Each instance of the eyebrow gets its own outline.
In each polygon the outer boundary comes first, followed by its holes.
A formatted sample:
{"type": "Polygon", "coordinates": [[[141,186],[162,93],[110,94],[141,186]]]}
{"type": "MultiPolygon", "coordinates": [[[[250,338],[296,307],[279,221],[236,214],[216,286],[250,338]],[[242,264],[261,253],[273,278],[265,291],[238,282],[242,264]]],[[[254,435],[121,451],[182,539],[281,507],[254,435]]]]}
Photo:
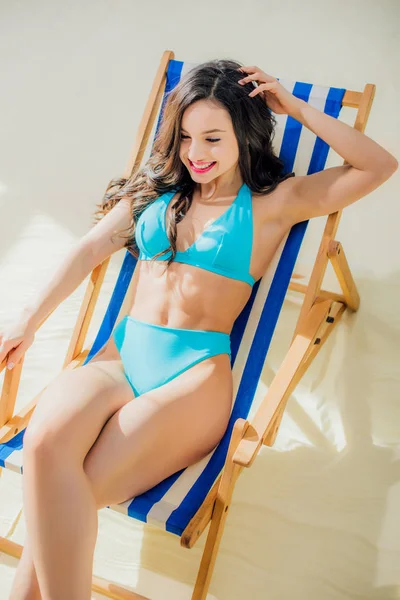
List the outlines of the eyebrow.
{"type": "MultiPolygon", "coordinates": [[[[206,134],[216,132],[226,132],[225,130],[217,129],[213,129],[205,131],[201,132],[204,134],[206,134]]],[[[186,131],[184,132],[189,133],[183,128],[181,128],[181,131],[186,131]]]]}

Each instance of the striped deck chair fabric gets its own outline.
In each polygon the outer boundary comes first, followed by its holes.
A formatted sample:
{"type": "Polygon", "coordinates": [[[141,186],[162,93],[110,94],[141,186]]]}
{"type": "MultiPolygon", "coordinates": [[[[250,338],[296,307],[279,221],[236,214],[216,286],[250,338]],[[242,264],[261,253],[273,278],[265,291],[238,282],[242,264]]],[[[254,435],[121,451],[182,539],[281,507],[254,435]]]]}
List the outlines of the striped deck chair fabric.
{"type": "MultiPolygon", "coordinates": [[[[171,476],[146,492],[121,504],[108,507],[180,536],[201,505],[221,471],[225,461],[234,423],[240,417],[246,419],[259,389],[260,377],[308,222],[304,221],[294,226],[282,242],[264,276],[254,285],[251,296],[235,323],[231,335],[233,386],[233,406],[228,427],[218,446],[206,457],[197,463],[171,476]]],[[[277,127],[273,143],[275,152],[284,161],[285,173],[293,171],[298,175],[310,174],[322,170],[326,164],[329,146],[299,122],[288,115],[276,115],[277,127]]],[[[136,259],[127,251],[112,296],[95,340],[84,364],[90,361],[108,340],[116,323],[136,265],[136,259]]],[[[345,89],[318,86],[307,83],[280,79],[285,88],[298,97],[335,118],[339,116],[345,89]]],[[[4,444],[0,444],[0,465],[22,473],[23,430],[15,438],[4,444]]],[[[158,131],[167,95],[187,72],[197,65],[170,59],[167,74],[167,81],[156,129],[158,131]]]]}

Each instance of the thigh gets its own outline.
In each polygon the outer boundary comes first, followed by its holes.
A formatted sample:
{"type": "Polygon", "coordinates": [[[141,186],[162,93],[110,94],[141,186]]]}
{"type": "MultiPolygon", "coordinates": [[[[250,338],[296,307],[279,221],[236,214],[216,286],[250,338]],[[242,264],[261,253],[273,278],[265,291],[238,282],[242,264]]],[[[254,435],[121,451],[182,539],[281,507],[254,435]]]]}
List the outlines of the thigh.
{"type": "Polygon", "coordinates": [[[175,472],[196,462],[208,454],[218,443],[226,430],[232,406],[232,376],[229,355],[220,354],[198,363],[168,382],[136,397],[119,409],[109,420],[84,460],[84,468],[90,480],[99,508],[113,504],[119,504],[149,489],[175,472]]]}
{"type": "Polygon", "coordinates": [[[46,448],[58,457],[62,452],[71,460],[77,460],[82,464],[87,453],[91,448],[108,419],[119,409],[133,398],[134,394],[124,373],[123,366],[115,347],[108,345],[87,364],[72,370],[64,370],[49,384],[41,394],[25,434],[24,447],[31,446],[46,448]]]}

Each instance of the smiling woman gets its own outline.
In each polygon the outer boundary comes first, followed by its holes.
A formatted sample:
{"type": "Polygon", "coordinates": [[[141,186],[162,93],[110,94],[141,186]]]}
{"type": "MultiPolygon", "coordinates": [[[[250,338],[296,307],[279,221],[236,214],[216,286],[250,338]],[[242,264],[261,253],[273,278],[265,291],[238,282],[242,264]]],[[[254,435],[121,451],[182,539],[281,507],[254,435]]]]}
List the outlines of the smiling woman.
{"type": "Polygon", "coordinates": [[[104,218],[88,233],[36,305],[26,323],[3,336],[3,357],[17,346],[30,341],[37,324],[99,264],[116,251],[126,246],[138,260],[131,287],[134,300],[104,349],[81,367],[65,371],[42,392],[24,439],[24,505],[29,537],[17,577],[29,576],[29,597],[39,597],[38,580],[43,598],[55,598],[61,589],[65,598],[89,598],[94,548],[97,533],[96,508],[127,501],[209,454],[220,443],[229,423],[233,397],[230,336],[234,323],[246,305],[256,281],[263,276],[288,228],[301,218],[348,204],[378,185],[397,168],[392,156],[365,136],[298,102],[274,80],[261,82],[265,74],[253,67],[240,85],[239,63],[232,61],[211,61],[191,70],[169,94],[152,155],[143,168],[107,191],[99,211],[104,218]],[[293,173],[284,173],[283,163],[272,151],[275,120],[266,100],[278,110],[287,110],[339,152],[345,153],[353,164],[297,179],[293,173]],[[167,263],[163,274],[159,268],[161,263],[167,263]]]}
{"type": "MultiPolygon", "coordinates": [[[[130,200],[132,219],[126,234],[126,247],[137,259],[139,252],[135,238],[135,228],[141,213],[162,194],[174,190],[178,192],[173,205],[167,215],[168,220],[166,229],[169,243],[163,254],[171,252],[167,267],[174,261],[176,254],[177,226],[191,210],[195,194],[208,201],[232,195],[232,188],[237,190],[244,180],[254,194],[270,195],[281,181],[294,176],[294,172],[285,174],[283,163],[274,153],[272,145],[276,120],[261,96],[249,98],[249,88],[238,83],[244,74],[238,70],[241,66],[239,62],[228,60],[213,60],[191,69],[169,94],[151,156],[144,167],[129,179],[121,179],[107,190],[96,216],[105,215],[122,198],[130,200]]],[[[248,87],[255,89],[252,82],[248,87]]]]}

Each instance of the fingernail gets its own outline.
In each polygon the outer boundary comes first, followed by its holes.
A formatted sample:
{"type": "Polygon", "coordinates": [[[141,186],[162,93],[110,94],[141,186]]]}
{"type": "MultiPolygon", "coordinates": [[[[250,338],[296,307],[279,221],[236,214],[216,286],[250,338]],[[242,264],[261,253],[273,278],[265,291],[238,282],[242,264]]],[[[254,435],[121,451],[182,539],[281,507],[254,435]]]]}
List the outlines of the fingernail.
{"type": "Polygon", "coordinates": [[[14,366],[14,363],[13,362],[9,362],[7,365],[7,367],[10,371],[14,366]]]}

